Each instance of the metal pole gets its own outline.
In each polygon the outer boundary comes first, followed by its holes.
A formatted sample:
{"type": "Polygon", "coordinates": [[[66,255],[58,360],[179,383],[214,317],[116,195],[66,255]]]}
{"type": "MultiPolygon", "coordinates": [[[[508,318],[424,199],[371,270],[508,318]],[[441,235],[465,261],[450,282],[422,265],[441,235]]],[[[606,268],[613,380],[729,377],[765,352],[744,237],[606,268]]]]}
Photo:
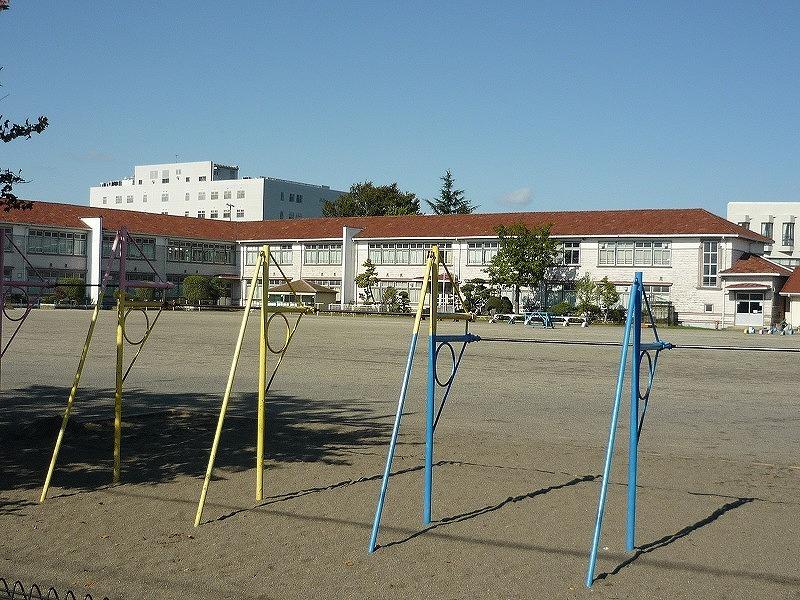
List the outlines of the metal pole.
{"type": "Polygon", "coordinates": [[[635,525],[636,511],[638,452],[639,394],[640,382],[641,337],[642,315],[642,272],[636,272],[631,292],[633,300],[633,341],[631,357],[631,400],[629,420],[629,439],[627,507],[626,550],[630,551],[634,550],[635,542],[635,525]]]}
{"type": "Polygon", "coordinates": [[[378,501],[370,539],[368,551],[371,553],[375,551],[385,497],[387,492],[390,473],[397,442],[402,414],[413,365],[413,358],[417,342],[424,305],[425,296],[430,274],[431,264],[430,257],[427,262],[419,300],[408,354],[406,367],[401,387],[397,410],[393,427],[378,501]]]}
{"type": "Polygon", "coordinates": [[[116,376],[115,393],[113,469],[113,483],[119,483],[121,475],[121,437],[122,415],[123,364],[124,354],[124,336],[125,304],[127,283],[126,264],[128,245],[128,232],[123,227],[118,234],[120,238],[119,243],[120,256],[119,263],[119,281],[117,309],[116,348],[116,376]]]}
{"type": "Polygon", "coordinates": [[[262,295],[260,315],[259,350],[259,372],[258,409],[256,473],[256,500],[260,502],[263,498],[264,445],[265,416],[267,357],[267,316],[267,310],[266,301],[268,292],[269,247],[265,245],[260,249],[263,263],[262,288],[262,295]]]}
{"type": "Polygon", "coordinates": [[[233,386],[235,373],[237,368],[242,345],[250,312],[259,274],[263,263],[263,258],[260,253],[255,266],[240,328],[226,386],[207,468],[195,518],[194,527],[198,526],[202,518],[204,505],[213,469],[214,461],[218,448],[225,416],[233,386]]]}
{"type": "Polygon", "coordinates": [[[39,501],[41,504],[46,499],[54,469],[66,429],[69,417],[73,407],[82,372],[88,353],[92,337],[104,296],[104,291],[101,289],[98,295],[97,301],[92,315],[90,324],[82,351],[78,366],[68,398],[67,404],[48,469],[46,477],[39,501]]]}
{"type": "Polygon", "coordinates": [[[628,348],[632,326],[634,309],[633,304],[633,294],[631,294],[627,314],[618,375],[615,394],[615,398],[612,410],[608,444],[606,454],[593,538],[588,564],[587,574],[585,584],[590,588],[593,582],[597,556],[601,534],[602,524],[607,497],[608,486],[610,478],[617,425],[625,376],[625,370],[628,354],[628,348]]]}
{"type": "Polygon", "coordinates": [[[433,452],[435,408],[435,396],[436,384],[435,380],[436,358],[436,323],[438,304],[438,291],[439,279],[438,275],[439,257],[439,247],[434,245],[431,250],[432,254],[430,284],[429,329],[428,360],[428,372],[426,414],[425,463],[425,476],[423,518],[423,523],[428,525],[431,521],[432,487],[433,452]]]}
{"type": "Polygon", "coordinates": [[[5,317],[5,272],[4,268],[5,243],[6,233],[5,229],[0,228],[0,382],[1,378],[2,357],[4,353],[2,332],[3,321],[5,317]]]}

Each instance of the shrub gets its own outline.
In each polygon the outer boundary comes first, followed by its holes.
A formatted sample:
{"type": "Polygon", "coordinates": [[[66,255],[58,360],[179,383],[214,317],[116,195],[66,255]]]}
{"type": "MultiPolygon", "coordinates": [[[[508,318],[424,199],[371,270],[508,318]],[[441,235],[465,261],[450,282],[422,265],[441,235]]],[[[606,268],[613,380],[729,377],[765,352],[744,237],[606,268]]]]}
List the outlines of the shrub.
{"type": "Polygon", "coordinates": [[[189,275],[182,281],[182,295],[186,298],[189,303],[198,304],[203,301],[214,300],[217,298],[217,291],[213,285],[210,277],[199,275],[189,275]]]}
{"type": "Polygon", "coordinates": [[[56,282],[60,285],[54,289],[54,295],[58,298],[80,304],[84,302],[86,297],[84,280],[78,277],[65,277],[60,279],[56,282]]]}
{"type": "Polygon", "coordinates": [[[567,315],[575,312],[575,306],[569,302],[564,301],[550,307],[548,312],[554,315],[559,316],[567,315]]]}
{"type": "Polygon", "coordinates": [[[488,298],[485,307],[486,310],[490,311],[494,310],[495,313],[508,314],[513,312],[513,306],[510,300],[507,297],[493,296],[488,298]]]}

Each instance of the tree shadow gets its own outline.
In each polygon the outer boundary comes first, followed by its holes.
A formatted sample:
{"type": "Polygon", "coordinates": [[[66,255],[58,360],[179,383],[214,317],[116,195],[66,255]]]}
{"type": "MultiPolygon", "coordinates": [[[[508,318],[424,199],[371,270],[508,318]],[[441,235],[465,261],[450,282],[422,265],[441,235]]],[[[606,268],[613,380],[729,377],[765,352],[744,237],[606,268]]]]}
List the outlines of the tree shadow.
{"type": "Polygon", "coordinates": [[[432,524],[401,539],[382,544],[376,545],[376,549],[381,547],[385,548],[404,543],[443,526],[464,522],[501,509],[509,505],[534,498],[556,490],[562,489],[583,483],[593,481],[600,478],[600,475],[586,475],[576,477],[566,482],[544,487],[525,494],[509,497],[499,503],[487,506],[453,516],[444,518],[432,524]]]}
{"type": "Polygon", "coordinates": [[[669,545],[689,535],[693,532],[703,527],[712,523],[728,512],[736,509],[757,499],[750,497],[742,497],[729,502],[714,510],[711,514],[696,522],[683,528],[676,533],[668,535],[649,543],[639,546],[634,553],[634,554],[624,561],[611,571],[599,574],[595,579],[595,581],[603,580],[612,575],[616,575],[643,555],[644,555],[669,545]]]}
{"type": "MultiPolygon", "coordinates": [[[[220,394],[172,393],[155,393],[132,389],[126,390],[123,400],[122,458],[122,482],[127,483],[162,483],[183,476],[202,476],[205,471],[222,400],[220,394]]],[[[311,400],[294,396],[271,393],[267,397],[266,460],[275,463],[318,462],[335,465],[352,464],[348,456],[353,448],[385,446],[391,425],[382,415],[375,415],[370,404],[353,400],[311,400]]],[[[39,488],[42,484],[62,418],[66,397],[65,388],[39,385],[13,390],[14,397],[6,402],[0,417],[0,490],[39,488]]],[[[113,390],[86,388],[80,390],[64,439],[52,483],[68,495],[109,485],[113,461],[113,390]]],[[[225,421],[216,462],[218,479],[221,470],[244,471],[254,468],[257,394],[244,392],[232,398],[225,421]]]]}

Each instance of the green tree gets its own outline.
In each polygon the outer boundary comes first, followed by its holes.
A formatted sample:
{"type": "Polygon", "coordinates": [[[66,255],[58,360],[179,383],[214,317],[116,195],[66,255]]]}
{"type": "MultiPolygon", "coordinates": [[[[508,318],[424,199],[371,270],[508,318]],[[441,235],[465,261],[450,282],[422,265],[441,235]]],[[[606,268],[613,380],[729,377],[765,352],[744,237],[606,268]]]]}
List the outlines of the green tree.
{"type": "Polygon", "coordinates": [[[610,282],[606,276],[601,281],[596,284],[597,288],[597,293],[598,303],[603,315],[604,322],[608,321],[609,310],[618,303],[620,298],[618,293],[614,284],[610,282]]]}
{"type": "Polygon", "coordinates": [[[426,202],[436,215],[451,214],[469,214],[475,212],[476,206],[466,199],[464,195],[465,191],[461,189],[455,189],[454,179],[450,170],[447,170],[444,175],[440,178],[443,183],[438,198],[433,201],[426,200],[426,202]]]}
{"type": "Polygon", "coordinates": [[[525,287],[536,289],[555,264],[557,253],[557,244],[549,235],[550,225],[528,229],[522,222],[508,226],[498,225],[496,232],[499,238],[498,251],[491,261],[487,271],[493,286],[511,286],[515,292],[513,306],[515,313],[519,312],[521,288],[525,287]]]}
{"type": "Polygon", "coordinates": [[[408,292],[402,289],[398,294],[398,308],[399,312],[405,313],[409,312],[410,308],[410,301],[408,292]]]}
{"type": "MultiPolygon", "coordinates": [[[[14,186],[27,182],[22,177],[20,171],[14,171],[8,168],[0,169],[0,206],[6,212],[17,209],[29,209],[33,206],[31,202],[19,199],[13,192],[14,186]]],[[[41,116],[32,124],[28,118],[24,124],[14,123],[0,115],[0,139],[4,144],[19,138],[30,139],[33,133],[42,133],[48,124],[47,117],[41,116]]],[[[3,1],[0,5],[0,12],[9,8],[9,4],[3,1]]]]}
{"type": "Polygon", "coordinates": [[[376,268],[370,259],[367,259],[362,265],[365,269],[365,271],[355,277],[355,282],[358,287],[365,290],[365,298],[367,303],[374,303],[373,289],[377,284],[378,280],[376,268]]]}
{"type": "Polygon", "coordinates": [[[182,281],[182,293],[189,303],[199,305],[201,301],[215,300],[217,297],[217,291],[213,286],[211,278],[203,275],[189,275],[182,281]]]}
{"type": "Polygon", "coordinates": [[[323,216],[330,217],[371,216],[420,214],[420,203],[414,193],[401,191],[396,182],[389,185],[375,186],[371,180],[351,185],[349,193],[341,195],[334,201],[326,201],[323,206],[323,216]]]}
{"type": "Polygon", "coordinates": [[[481,314],[491,294],[491,289],[486,286],[487,280],[480,278],[476,278],[466,281],[460,288],[464,298],[465,310],[474,312],[481,314]]]}
{"type": "Polygon", "coordinates": [[[54,291],[55,296],[60,299],[68,300],[77,304],[84,303],[86,296],[86,292],[85,281],[78,277],[64,277],[57,280],[57,286],[54,291]]]}
{"type": "Polygon", "coordinates": [[[384,290],[383,295],[383,303],[386,307],[389,312],[397,312],[399,309],[399,298],[397,290],[393,286],[389,286],[384,290]]]}

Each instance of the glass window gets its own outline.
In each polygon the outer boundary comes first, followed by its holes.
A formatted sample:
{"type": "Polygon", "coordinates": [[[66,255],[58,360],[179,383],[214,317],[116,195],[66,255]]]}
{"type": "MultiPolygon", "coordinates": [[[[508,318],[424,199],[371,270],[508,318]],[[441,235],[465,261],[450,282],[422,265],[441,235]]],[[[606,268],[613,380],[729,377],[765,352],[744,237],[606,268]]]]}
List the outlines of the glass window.
{"type": "Polygon", "coordinates": [[[718,267],[718,241],[703,241],[703,263],[702,286],[707,287],[717,287],[718,283],[718,277],[717,273],[718,267]]]}
{"type": "Polygon", "coordinates": [[[219,198],[219,192],[217,191],[212,191],[210,196],[211,200],[218,200],[219,198]]]}
{"type": "Polygon", "coordinates": [[[116,196],[115,197],[115,203],[117,204],[121,204],[122,202],[122,196],[120,195],[116,196]]]}
{"type": "Polygon", "coordinates": [[[169,196],[168,192],[162,192],[161,197],[162,202],[166,202],[169,200],[169,196]]]}
{"type": "Polygon", "coordinates": [[[236,217],[239,218],[244,218],[245,214],[245,213],[244,209],[237,209],[236,213],[236,217]]]}
{"type": "Polygon", "coordinates": [[[197,213],[197,217],[203,219],[205,218],[205,211],[198,211],[197,213]]]}
{"type": "Polygon", "coordinates": [[[270,252],[272,256],[279,265],[291,265],[293,261],[292,245],[278,245],[274,246],[270,245],[270,252]]]}
{"type": "Polygon", "coordinates": [[[190,194],[191,193],[187,192],[185,194],[185,201],[189,201],[190,199],[190,194]]]}
{"type": "Polygon", "coordinates": [[[304,247],[304,263],[310,265],[341,265],[341,244],[306,244],[304,247]]]}
{"type": "Polygon", "coordinates": [[[142,198],[143,203],[146,203],[147,201],[147,194],[145,193],[142,198]]]}
{"type": "Polygon", "coordinates": [[[562,245],[562,261],[564,265],[571,266],[578,266],[580,263],[580,242],[564,242],[562,245]]]}
{"type": "Polygon", "coordinates": [[[599,265],[604,266],[608,265],[613,266],[615,263],[615,250],[616,244],[613,242],[599,242],[599,265]]]}
{"type": "Polygon", "coordinates": [[[226,219],[230,219],[231,214],[230,209],[225,208],[223,212],[223,218],[226,219]]]}
{"type": "Polygon", "coordinates": [[[771,239],[773,238],[773,222],[761,222],[761,233],[762,235],[771,239]]]}
{"type": "Polygon", "coordinates": [[[296,197],[296,202],[301,203],[303,200],[303,196],[302,194],[298,194],[296,197]]]}
{"type": "Polygon", "coordinates": [[[157,179],[158,179],[158,171],[150,171],[150,179],[154,181],[157,179]]]}
{"type": "Polygon", "coordinates": [[[206,199],[206,193],[205,191],[202,191],[198,192],[198,200],[201,201],[205,201],[206,199]]]}
{"type": "Polygon", "coordinates": [[[243,190],[237,190],[237,199],[244,199],[245,197],[245,191],[243,190]]]}
{"type": "Polygon", "coordinates": [[[198,176],[198,181],[199,181],[203,182],[207,180],[207,176],[200,176],[199,178],[198,176]]]}
{"type": "Polygon", "coordinates": [[[671,242],[652,242],[653,250],[653,266],[667,266],[671,265],[671,242]]]}
{"type": "Polygon", "coordinates": [[[794,222],[788,222],[783,224],[782,229],[782,245],[786,246],[790,246],[794,245],[794,222]]]}
{"type": "Polygon", "coordinates": [[[107,204],[107,198],[108,197],[104,196],[102,198],[102,204],[107,204]]]}
{"type": "Polygon", "coordinates": [[[226,190],[223,194],[223,199],[231,199],[232,197],[232,193],[230,190],[226,190]]]}
{"type": "Polygon", "coordinates": [[[616,264],[622,266],[630,266],[634,264],[634,242],[616,242],[616,264]]]}
{"type": "Polygon", "coordinates": [[[468,242],[467,259],[467,264],[472,265],[485,265],[490,264],[493,257],[497,254],[498,246],[498,242],[468,242]]]}
{"type": "Polygon", "coordinates": [[[217,219],[219,214],[218,211],[219,210],[212,210],[210,213],[210,218],[213,219],[217,219]]]}

